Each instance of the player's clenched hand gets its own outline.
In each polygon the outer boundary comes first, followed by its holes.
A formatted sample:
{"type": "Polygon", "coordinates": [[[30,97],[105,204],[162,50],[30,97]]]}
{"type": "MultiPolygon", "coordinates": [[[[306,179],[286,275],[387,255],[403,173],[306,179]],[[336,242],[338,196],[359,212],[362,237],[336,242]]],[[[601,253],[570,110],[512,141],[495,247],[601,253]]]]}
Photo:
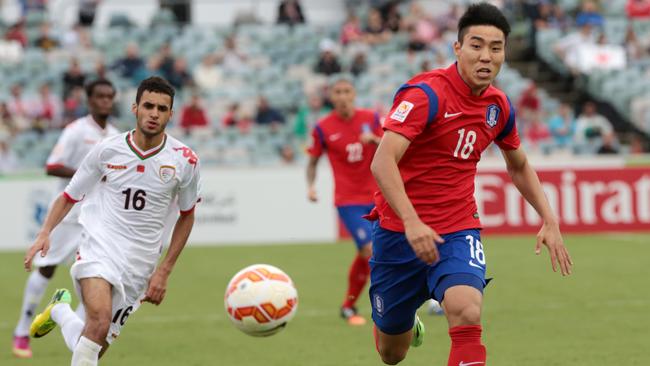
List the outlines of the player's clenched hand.
{"type": "Polygon", "coordinates": [[[40,256],[44,257],[47,253],[49,249],[50,245],[49,235],[44,233],[39,233],[39,234],[34,242],[27,252],[24,259],[24,266],[27,271],[31,271],[31,264],[34,257],[40,250],[40,256]]]}
{"type": "Polygon", "coordinates": [[[313,202],[317,202],[318,200],[318,196],[315,187],[311,186],[313,187],[308,187],[308,191],[307,194],[309,201],[313,202]]]}
{"type": "Polygon", "coordinates": [[[444,239],[437,234],[432,228],[422,222],[422,221],[418,219],[411,222],[405,222],[405,234],[408,241],[418,258],[428,264],[433,264],[439,259],[439,255],[436,243],[444,243],[444,239]]]}
{"type": "Polygon", "coordinates": [[[552,224],[544,223],[544,224],[537,235],[537,241],[535,251],[538,256],[541,252],[541,246],[545,245],[548,249],[553,270],[555,273],[557,270],[557,266],[559,265],[563,276],[570,275],[573,262],[568,251],[564,245],[562,237],[557,224],[552,224]]]}
{"type": "Polygon", "coordinates": [[[155,305],[159,305],[164,298],[166,292],[167,282],[168,275],[164,274],[160,270],[156,270],[150,279],[149,282],[148,288],[145,294],[143,301],[149,302],[155,305]]]}

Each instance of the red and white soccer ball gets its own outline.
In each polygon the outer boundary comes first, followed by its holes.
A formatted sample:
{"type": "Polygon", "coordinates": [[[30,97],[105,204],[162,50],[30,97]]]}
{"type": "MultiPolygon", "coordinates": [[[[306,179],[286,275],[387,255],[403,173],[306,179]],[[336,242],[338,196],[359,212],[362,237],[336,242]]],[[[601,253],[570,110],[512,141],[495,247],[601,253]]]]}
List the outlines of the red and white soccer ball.
{"type": "Polygon", "coordinates": [[[255,264],[243,269],[233,276],[227,287],[224,300],[225,308],[229,318],[237,328],[247,334],[260,337],[273,335],[283,329],[296,314],[298,303],[297,291],[290,277],[277,267],[265,264],[255,264]]]}

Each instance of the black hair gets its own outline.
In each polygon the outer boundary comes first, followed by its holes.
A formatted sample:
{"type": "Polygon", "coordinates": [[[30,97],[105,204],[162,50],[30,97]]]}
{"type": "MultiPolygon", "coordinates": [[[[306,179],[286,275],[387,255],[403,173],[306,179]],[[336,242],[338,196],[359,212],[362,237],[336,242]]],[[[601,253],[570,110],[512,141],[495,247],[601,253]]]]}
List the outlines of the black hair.
{"type": "Polygon", "coordinates": [[[501,11],[494,5],[485,2],[481,2],[470,5],[459,20],[458,25],[458,42],[462,43],[464,37],[469,27],[474,26],[485,25],[494,26],[502,31],[506,40],[511,30],[509,23],[501,11]]]}
{"type": "Polygon", "coordinates": [[[136,95],[136,104],[139,104],[142,94],[146,91],[164,94],[171,96],[171,107],[173,107],[173,103],[174,99],[175,91],[174,89],[168,81],[161,77],[156,76],[152,76],[142,81],[138,87],[136,95]]]}
{"type": "Polygon", "coordinates": [[[110,80],[104,78],[100,78],[90,82],[85,85],[85,91],[87,98],[91,98],[92,95],[96,87],[99,86],[104,85],[110,87],[113,91],[113,93],[117,92],[113,84],[110,80]]]}

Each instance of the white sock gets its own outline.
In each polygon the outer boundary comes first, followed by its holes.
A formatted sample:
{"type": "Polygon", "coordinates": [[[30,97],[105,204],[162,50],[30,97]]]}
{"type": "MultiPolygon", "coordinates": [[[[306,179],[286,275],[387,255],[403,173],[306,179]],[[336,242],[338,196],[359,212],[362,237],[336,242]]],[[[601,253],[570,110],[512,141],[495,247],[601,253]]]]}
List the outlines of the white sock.
{"type": "Polygon", "coordinates": [[[28,336],[31,324],[35,315],[35,310],[40,303],[49,283],[49,279],[43,276],[38,270],[34,270],[29,276],[25,286],[20,318],[14,332],[14,336],[28,336]]]}
{"type": "Polygon", "coordinates": [[[80,302],[75,310],[76,315],[85,323],[86,314],[85,312],[85,308],[82,302],[80,302]]]}
{"type": "Polygon", "coordinates": [[[74,350],[71,362],[71,366],[98,366],[98,357],[101,350],[101,345],[95,343],[86,337],[82,336],[79,340],[74,350]]]}
{"type": "Polygon", "coordinates": [[[52,308],[51,313],[52,319],[59,325],[66,344],[69,349],[74,352],[78,342],[79,342],[80,336],[84,327],[84,322],[71,308],[69,304],[65,303],[59,303],[52,308]]]}

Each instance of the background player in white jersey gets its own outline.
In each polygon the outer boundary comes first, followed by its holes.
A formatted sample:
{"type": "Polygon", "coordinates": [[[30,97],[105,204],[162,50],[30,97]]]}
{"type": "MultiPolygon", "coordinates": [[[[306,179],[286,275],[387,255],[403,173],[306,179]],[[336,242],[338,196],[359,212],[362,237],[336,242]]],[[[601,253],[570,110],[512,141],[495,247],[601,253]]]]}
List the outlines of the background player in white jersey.
{"type": "Polygon", "coordinates": [[[68,347],[73,351],[71,365],[97,365],[98,359],[117,336],[129,316],[145,301],[160,305],[165,295],[168,278],[190,234],[194,221],[194,206],[198,202],[199,172],[198,158],[187,146],[165,134],[165,128],[172,114],[174,90],[164,78],[150,77],[140,84],[132,110],[137,120],[135,130],[106,139],[91,150],[65,190],[52,207],[36,240],[25,256],[24,266],[29,270],[33,258],[40,251],[44,256],[50,247],[49,234],[76,203],[96,187],[88,202],[83,205],[80,220],[83,226],[82,237],[77,258],[71,270],[77,292],[86,310],[85,322],[72,311],[69,305],[71,297],[67,289],[57,290],[51,302],[42,313],[36,316],[30,331],[31,336],[40,337],[48,333],[58,324],[68,347]],[[180,215],[175,225],[170,245],[165,258],[156,266],[162,250],[162,235],[169,208],[175,200],[178,204],[180,215]]]}
{"type": "MultiPolygon", "coordinates": [[[[105,138],[119,133],[117,129],[107,121],[114,105],[115,89],[110,80],[98,79],[87,84],[86,91],[89,114],[67,125],[60,136],[47,161],[46,170],[48,175],[59,177],[60,192],[64,189],[88,152],[100,141],[105,138]]],[[[49,282],[53,275],[57,265],[71,262],[77,249],[81,227],[79,220],[79,207],[75,207],[71,211],[51,235],[52,248],[45,257],[35,257],[34,264],[39,270],[31,273],[26,283],[19,321],[14,331],[13,352],[17,357],[28,358],[33,355],[29,343],[29,330],[36,308],[40,302],[49,282]]]]}

